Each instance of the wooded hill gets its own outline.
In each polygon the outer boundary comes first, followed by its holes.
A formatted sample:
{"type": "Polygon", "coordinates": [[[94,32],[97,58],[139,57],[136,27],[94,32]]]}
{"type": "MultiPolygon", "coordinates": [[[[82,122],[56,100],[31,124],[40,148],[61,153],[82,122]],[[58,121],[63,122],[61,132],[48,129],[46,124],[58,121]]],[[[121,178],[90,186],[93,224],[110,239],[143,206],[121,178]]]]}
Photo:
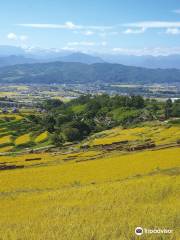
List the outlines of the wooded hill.
{"type": "Polygon", "coordinates": [[[92,83],[128,83],[132,84],[136,83],[141,84],[164,83],[172,84],[180,82],[180,70],[176,69],[150,69],[138,67],[125,66],[120,64],[100,63],[91,64],[91,65],[81,63],[69,62],[52,62],[50,63],[44,63],[24,64],[4,67],[0,69],[0,83],[27,83],[46,84],[57,83],[64,84],[64,83],[68,84],[79,83],[83,84],[92,83]]]}

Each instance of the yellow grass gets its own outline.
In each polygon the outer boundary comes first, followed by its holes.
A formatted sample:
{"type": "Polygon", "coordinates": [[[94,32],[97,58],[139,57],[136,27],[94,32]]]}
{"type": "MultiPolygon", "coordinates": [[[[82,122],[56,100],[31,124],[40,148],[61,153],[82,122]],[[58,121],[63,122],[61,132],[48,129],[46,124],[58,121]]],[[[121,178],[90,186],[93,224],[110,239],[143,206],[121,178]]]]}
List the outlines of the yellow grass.
{"type": "Polygon", "coordinates": [[[180,128],[179,126],[175,127],[175,126],[170,127],[161,125],[161,126],[152,127],[148,126],[142,127],[138,127],[130,129],[115,128],[115,129],[105,131],[100,134],[104,134],[103,135],[98,137],[97,133],[94,138],[93,138],[89,141],[89,145],[93,146],[96,145],[111,144],[116,142],[125,141],[133,141],[137,140],[142,141],[151,138],[151,140],[155,141],[156,144],[164,144],[173,143],[180,139],[180,128]]]}
{"type": "MultiPolygon", "coordinates": [[[[110,152],[91,150],[78,150],[74,152],[45,153],[27,154],[16,156],[0,156],[0,163],[24,165],[25,168],[0,172],[0,239],[5,240],[15,240],[19,239],[26,240],[134,240],[138,239],[147,240],[180,240],[179,221],[180,202],[178,201],[180,197],[179,186],[180,148],[174,146],[174,148],[155,150],[145,150],[140,152],[124,153],[116,151],[110,152]],[[167,235],[144,235],[139,238],[135,238],[134,229],[138,226],[152,229],[157,228],[167,228],[173,230],[173,234],[167,235]],[[41,160],[33,161],[25,161],[31,158],[41,158],[41,160]]],[[[137,138],[142,140],[150,137],[160,144],[164,141],[163,138],[168,136],[168,141],[172,142],[179,137],[179,128],[174,127],[168,128],[164,126],[152,127],[145,126],[140,128],[128,129],[123,130],[119,128],[103,132],[99,140],[106,142],[116,139],[137,138]]],[[[22,139],[30,139],[30,135],[27,134],[20,137],[22,145],[22,139]]],[[[97,140],[92,138],[91,143],[97,140]]]]}
{"type": "Polygon", "coordinates": [[[35,142],[38,143],[42,142],[46,140],[47,140],[48,136],[48,132],[46,131],[40,134],[40,135],[36,137],[35,142]]]}
{"type": "Polygon", "coordinates": [[[0,144],[11,143],[11,137],[13,136],[9,135],[7,136],[1,137],[0,140],[0,144]]]}
{"type": "MultiPolygon", "coordinates": [[[[109,157],[87,162],[63,164],[45,167],[37,168],[36,167],[10,171],[1,172],[0,186],[1,184],[0,207],[1,216],[0,221],[0,235],[3,240],[12,239],[12,240],[23,239],[34,240],[49,239],[72,240],[107,239],[128,240],[135,239],[134,230],[135,226],[150,227],[169,228],[174,230],[174,234],[167,236],[162,235],[158,238],[157,235],[148,236],[148,239],[166,239],[174,240],[179,240],[178,221],[178,210],[180,210],[178,186],[179,178],[177,175],[171,176],[171,169],[176,168],[179,164],[179,160],[180,148],[169,149],[154,151],[148,151],[120,156],[114,153],[109,157]],[[155,175],[148,175],[153,171],[155,175]]],[[[42,154],[45,160],[50,155],[42,154]]],[[[42,155],[36,153],[36,157],[42,155]]]]}
{"type": "Polygon", "coordinates": [[[177,203],[178,193],[178,178],[173,179],[167,176],[155,176],[142,179],[136,179],[121,183],[117,182],[92,186],[73,186],[62,189],[46,189],[42,192],[34,191],[24,192],[20,190],[16,193],[10,193],[0,199],[2,204],[0,224],[1,223],[0,233],[3,239],[25,239],[38,240],[49,239],[72,240],[107,239],[128,240],[135,239],[134,231],[135,227],[139,226],[152,228],[155,226],[162,228],[166,227],[174,230],[173,235],[166,236],[162,235],[157,238],[157,235],[144,237],[140,239],[163,239],[178,240],[179,233],[178,230],[178,220],[177,211],[180,207],[179,203],[177,203]],[[175,202],[178,209],[173,207],[175,202]]]}
{"type": "Polygon", "coordinates": [[[30,134],[25,134],[21,136],[17,138],[16,137],[15,143],[16,145],[20,145],[28,143],[31,141],[30,134]]]}
{"type": "MultiPolygon", "coordinates": [[[[8,179],[6,179],[6,183],[7,184],[3,183],[5,178],[2,178],[1,191],[14,191],[17,187],[20,188],[32,189],[30,188],[43,189],[46,185],[46,188],[56,188],[70,184],[75,181],[79,181],[83,184],[88,184],[94,181],[97,183],[101,183],[105,181],[110,181],[119,180],[140,174],[147,174],[154,171],[159,168],[162,169],[166,169],[176,167],[179,165],[180,148],[174,148],[172,149],[161,150],[155,151],[148,151],[120,156],[118,154],[113,154],[107,157],[103,157],[99,160],[89,161],[77,163],[74,162],[67,164],[54,165],[41,168],[32,168],[21,170],[12,171],[8,173],[8,179]]],[[[41,154],[36,154],[36,156],[41,156],[41,154]]],[[[43,155],[45,160],[47,155],[43,155]]],[[[14,157],[10,158],[15,161],[14,157]]],[[[25,159],[25,156],[22,157],[25,159]]],[[[53,159],[53,156],[50,158],[53,159]]]]}
{"type": "Polygon", "coordinates": [[[4,152],[8,152],[12,150],[13,148],[13,146],[6,146],[8,147],[4,147],[0,148],[0,152],[3,153],[4,152]]]}
{"type": "Polygon", "coordinates": [[[15,118],[15,120],[20,120],[24,117],[20,116],[22,115],[14,114],[9,113],[11,114],[7,113],[6,114],[0,113],[0,118],[4,118],[7,117],[11,118],[15,118]]]}
{"type": "Polygon", "coordinates": [[[170,142],[174,142],[179,139],[180,139],[180,127],[172,127],[168,128],[160,129],[159,133],[157,130],[157,134],[154,136],[154,140],[155,138],[157,145],[158,143],[161,144],[165,144],[170,142]]]}

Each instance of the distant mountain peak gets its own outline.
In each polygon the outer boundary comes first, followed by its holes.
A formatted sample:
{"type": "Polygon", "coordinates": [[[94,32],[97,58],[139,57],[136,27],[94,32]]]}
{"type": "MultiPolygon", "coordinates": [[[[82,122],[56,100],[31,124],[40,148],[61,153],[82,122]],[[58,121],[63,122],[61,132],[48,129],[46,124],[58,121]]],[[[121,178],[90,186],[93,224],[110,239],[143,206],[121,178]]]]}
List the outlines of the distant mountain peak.
{"type": "Polygon", "coordinates": [[[77,62],[89,64],[98,63],[102,63],[105,61],[102,58],[90,55],[85,53],[79,52],[75,52],[73,53],[72,53],[64,57],[58,58],[58,60],[65,62],[77,62]]]}

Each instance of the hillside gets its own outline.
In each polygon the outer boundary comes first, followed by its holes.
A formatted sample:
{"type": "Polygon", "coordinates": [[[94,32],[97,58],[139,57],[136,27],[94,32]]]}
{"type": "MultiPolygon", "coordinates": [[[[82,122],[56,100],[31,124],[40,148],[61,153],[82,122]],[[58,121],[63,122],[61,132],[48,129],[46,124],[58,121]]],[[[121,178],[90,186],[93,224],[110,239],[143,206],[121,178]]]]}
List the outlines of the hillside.
{"type": "Polygon", "coordinates": [[[10,55],[12,56],[7,56],[1,57],[0,55],[0,67],[15,65],[20,64],[27,64],[34,63],[38,62],[38,61],[31,58],[29,58],[22,56],[10,55]]]}
{"type": "MultiPolygon", "coordinates": [[[[173,234],[169,235],[161,235],[161,240],[170,239],[179,239],[178,211],[180,206],[178,202],[179,196],[178,186],[179,180],[179,158],[180,150],[178,146],[164,149],[154,149],[129,152],[125,152],[119,149],[110,150],[93,147],[89,149],[80,149],[78,145],[53,152],[30,153],[17,155],[1,156],[0,161],[1,166],[17,166],[17,169],[12,170],[0,171],[1,175],[1,188],[0,207],[1,215],[0,222],[1,226],[0,233],[2,239],[8,239],[10,235],[12,240],[21,239],[29,239],[33,240],[42,239],[59,239],[60,235],[62,240],[107,239],[134,239],[134,229],[138,226],[146,227],[146,226],[173,229],[173,234]]],[[[126,130],[119,131],[115,129],[110,132],[102,133],[104,143],[106,142],[105,138],[112,138],[112,132],[117,133],[115,142],[119,139],[122,142],[122,135],[126,140],[126,130]]],[[[141,135],[142,138],[151,133],[147,128],[136,128],[130,129],[130,133],[136,136],[141,135]]],[[[169,134],[177,133],[177,128],[173,128],[170,132],[167,126],[160,126],[165,130],[159,139],[165,136],[168,138],[169,134]]],[[[154,125],[154,128],[151,134],[152,139],[158,137],[157,131],[158,125],[154,125]]],[[[156,237],[148,238],[153,240],[157,239],[156,237]]]]}
{"type": "MultiPolygon", "coordinates": [[[[37,111],[36,107],[28,109],[23,108],[14,114],[10,108],[7,113],[0,112],[0,175],[0,210],[1,214],[0,223],[0,238],[13,240],[22,239],[39,240],[50,239],[75,240],[134,239],[134,230],[137,226],[148,227],[168,228],[173,230],[172,234],[168,236],[170,240],[179,239],[179,229],[178,212],[180,207],[178,202],[179,196],[178,185],[179,181],[180,127],[179,121],[180,111],[180,103],[177,99],[174,103],[169,99],[165,103],[143,98],[139,96],[115,96],[111,97],[107,95],[91,96],[87,95],[64,103],[56,99],[47,100],[37,107],[46,111],[37,111]],[[162,121],[163,113],[166,121],[162,121]]],[[[166,240],[167,235],[161,235],[161,240],[166,240]]],[[[151,240],[155,240],[158,238],[150,237],[151,240]]]]}
{"type": "Polygon", "coordinates": [[[137,67],[131,67],[118,64],[101,63],[91,64],[91,65],[79,63],[57,62],[52,62],[50,63],[40,63],[20,65],[11,66],[0,68],[0,83],[30,83],[43,84],[58,83],[65,84],[80,83],[84,84],[89,83],[133,83],[146,84],[159,83],[174,84],[180,82],[180,70],[174,69],[149,69],[137,67]]]}
{"type": "Polygon", "coordinates": [[[25,150],[29,151],[48,146],[61,147],[67,144],[82,143],[82,147],[105,147],[114,149],[119,148],[124,151],[130,151],[138,149],[146,149],[156,147],[163,144],[174,144],[178,143],[180,134],[179,129],[176,125],[180,116],[180,100],[172,102],[169,98],[165,103],[154,100],[146,99],[146,100],[139,96],[134,96],[130,97],[124,96],[115,96],[111,97],[105,94],[97,96],[82,96],[68,102],[63,102],[57,99],[47,100],[42,103],[38,103],[37,108],[27,110],[23,108],[14,113],[12,108],[5,113],[0,111],[0,153],[13,152],[20,152],[25,150]],[[134,130],[131,128],[141,124],[147,124],[134,130]],[[166,120],[166,122],[161,124],[161,120],[166,120]]]}

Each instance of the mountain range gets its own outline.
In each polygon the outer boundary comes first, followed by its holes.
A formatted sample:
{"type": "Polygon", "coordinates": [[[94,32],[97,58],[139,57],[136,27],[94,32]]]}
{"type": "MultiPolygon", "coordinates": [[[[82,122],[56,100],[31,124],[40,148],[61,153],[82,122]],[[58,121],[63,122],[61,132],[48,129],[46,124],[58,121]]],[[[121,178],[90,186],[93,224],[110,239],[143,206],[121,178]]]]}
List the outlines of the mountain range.
{"type": "Polygon", "coordinates": [[[47,84],[56,83],[67,84],[80,83],[84,84],[91,83],[113,83],[117,84],[122,83],[128,83],[149,84],[156,83],[173,84],[180,83],[180,55],[162,56],[157,57],[149,56],[131,56],[109,55],[96,56],[78,52],[62,51],[58,51],[54,49],[37,49],[29,50],[16,47],[0,46],[0,83],[26,83],[47,84]]]}
{"type": "Polygon", "coordinates": [[[175,55],[161,56],[156,56],[146,55],[142,56],[128,55],[102,55],[102,57],[106,62],[113,63],[118,63],[130,66],[144,67],[149,68],[160,68],[164,69],[169,68],[175,68],[180,69],[180,55],[176,54],[178,55],[173,54],[175,55]]]}
{"type": "Polygon", "coordinates": [[[180,84],[180,69],[152,69],[137,67],[127,66],[119,64],[103,63],[86,64],[77,62],[61,62],[57,62],[41,63],[23,64],[11,66],[1,67],[0,70],[0,83],[21,83],[46,84],[50,84],[54,83],[59,84],[88,84],[86,83],[117,84],[121,83],[130,84],[151,84],[155,83],[174,84],[180,84]]]}
{"type": "Polygon", "coordinates": [[[74,52],[67,50],[50,49],[32,48],[24,48],[12,46],[4,46],[0,45],[0,67],[11,65],[31,63],[40,63],[60,61],[65,62],[78,62],[87,64],[102,63],[106,62],[109,63],[118,63],[123,65],[141,67],[156,69],[156,68],[160,68],[164,69],[169,68],[173,68],[180,69],[180,54],[164,56],[153,56],[147,55],[139,56],[131,55],[109,54],[99,54],[97,53],[89,54],[78,52],[74,52]]]}

